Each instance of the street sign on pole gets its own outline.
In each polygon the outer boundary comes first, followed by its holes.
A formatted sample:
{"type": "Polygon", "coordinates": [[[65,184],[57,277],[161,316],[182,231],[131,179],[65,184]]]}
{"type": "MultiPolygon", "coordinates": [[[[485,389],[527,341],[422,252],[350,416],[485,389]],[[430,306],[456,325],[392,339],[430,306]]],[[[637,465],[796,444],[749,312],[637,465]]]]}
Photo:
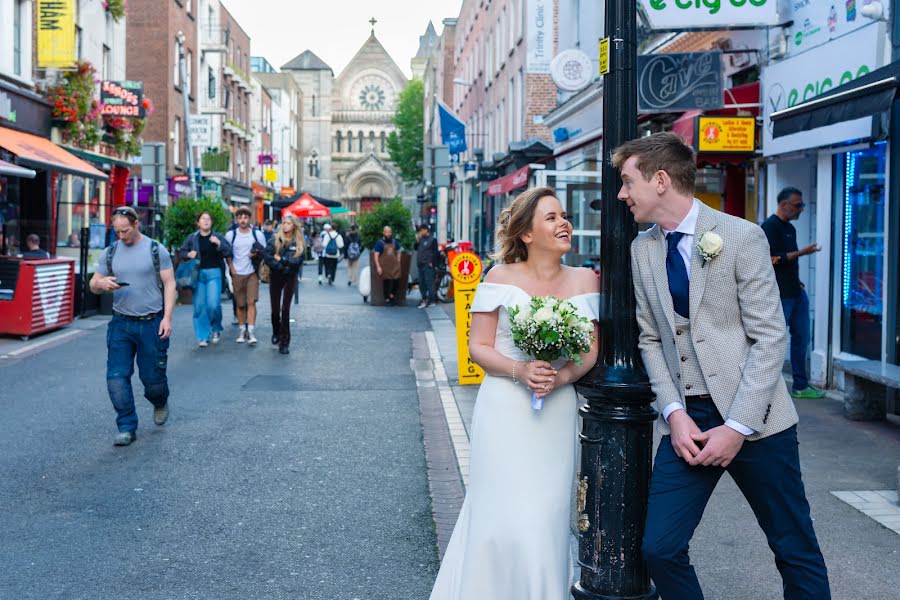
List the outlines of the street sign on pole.
{"type": "Polygon", "coordinates": [[[142,172],[142,182],[149,184],[161,184],[166,182],[166,161],[165,144],[154,142],[143,142],[141,158],[142,172]]]}
{"type": "Polygon", "coordinates": [[[599,45],[599,73],[601,76],[609,74],[610,70],[609,59],[609,52],[610,38],[607,37],[600,40],[599,45]]]}

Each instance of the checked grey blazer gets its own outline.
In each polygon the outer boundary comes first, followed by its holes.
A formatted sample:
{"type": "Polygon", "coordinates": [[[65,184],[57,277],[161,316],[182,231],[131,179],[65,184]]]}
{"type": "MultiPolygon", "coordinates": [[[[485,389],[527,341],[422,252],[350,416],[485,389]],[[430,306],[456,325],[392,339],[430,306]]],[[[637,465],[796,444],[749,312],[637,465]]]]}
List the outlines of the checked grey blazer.
{"type": "MultiPolygon", "coordinates": [[[[732,419],[756,431],[748,440],[752,441],[781,432],[797,422],[798,417],[781,372],[786,348],[786,327],[766,236],[760,227],[745,220],[716,211],[701,204],[696,226],[690,276],[690,335],[707,388],[723,419],[732,419]],[[705,265],[696,245],[702,234],[714,230],[724,242],[721,252],[705,265]]],[[[639,345],[660,415],[657,428],[665,435],[671,432],[662,416],[663,409],[672,402],[684,402],[685,391],[680,381],[681,362],[675,340],[674,312],[665,265],[667,246],[662,230],[656,226],[638,235],[632,243],[632,266],[639,328],[639,345]]]]}

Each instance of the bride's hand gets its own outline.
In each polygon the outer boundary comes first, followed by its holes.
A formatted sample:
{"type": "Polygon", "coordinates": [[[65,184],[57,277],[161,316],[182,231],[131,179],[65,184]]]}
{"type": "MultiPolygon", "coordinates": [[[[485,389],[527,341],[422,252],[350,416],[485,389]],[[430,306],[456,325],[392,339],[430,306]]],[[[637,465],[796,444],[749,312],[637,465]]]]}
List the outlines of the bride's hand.
{"type": "Polygon", "coordinates": [[[558,373],[549,362],[544,361],[534,360],[525,364],[520,381],[526,385],[532,391],[537,393],[538,397],[544,397],[558,385],[558,373]]]}

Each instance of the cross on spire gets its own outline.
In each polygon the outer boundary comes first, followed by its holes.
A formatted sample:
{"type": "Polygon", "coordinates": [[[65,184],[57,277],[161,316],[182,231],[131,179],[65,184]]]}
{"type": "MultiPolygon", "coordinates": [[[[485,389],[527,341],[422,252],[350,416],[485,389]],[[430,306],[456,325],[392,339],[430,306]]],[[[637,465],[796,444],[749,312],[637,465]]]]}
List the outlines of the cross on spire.
{"type": "Polygon", "coordinates": [[[369,22],[372,27],[372,33],[374,36],[374,27],[378,21],[373,17],[369,20],[369,22]]]}

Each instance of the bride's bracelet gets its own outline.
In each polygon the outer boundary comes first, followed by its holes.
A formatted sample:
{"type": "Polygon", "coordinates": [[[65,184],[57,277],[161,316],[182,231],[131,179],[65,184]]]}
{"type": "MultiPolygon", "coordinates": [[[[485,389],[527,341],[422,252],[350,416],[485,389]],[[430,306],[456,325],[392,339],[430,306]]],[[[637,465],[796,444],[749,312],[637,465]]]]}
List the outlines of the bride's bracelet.
{"type": "Polygon", "coordinates": [[[519,383],[519,381],[516,376],[516,368],[521,361],[515,361],[513,366],[512,373],[512,379],[514,383],[519,383]]]}

